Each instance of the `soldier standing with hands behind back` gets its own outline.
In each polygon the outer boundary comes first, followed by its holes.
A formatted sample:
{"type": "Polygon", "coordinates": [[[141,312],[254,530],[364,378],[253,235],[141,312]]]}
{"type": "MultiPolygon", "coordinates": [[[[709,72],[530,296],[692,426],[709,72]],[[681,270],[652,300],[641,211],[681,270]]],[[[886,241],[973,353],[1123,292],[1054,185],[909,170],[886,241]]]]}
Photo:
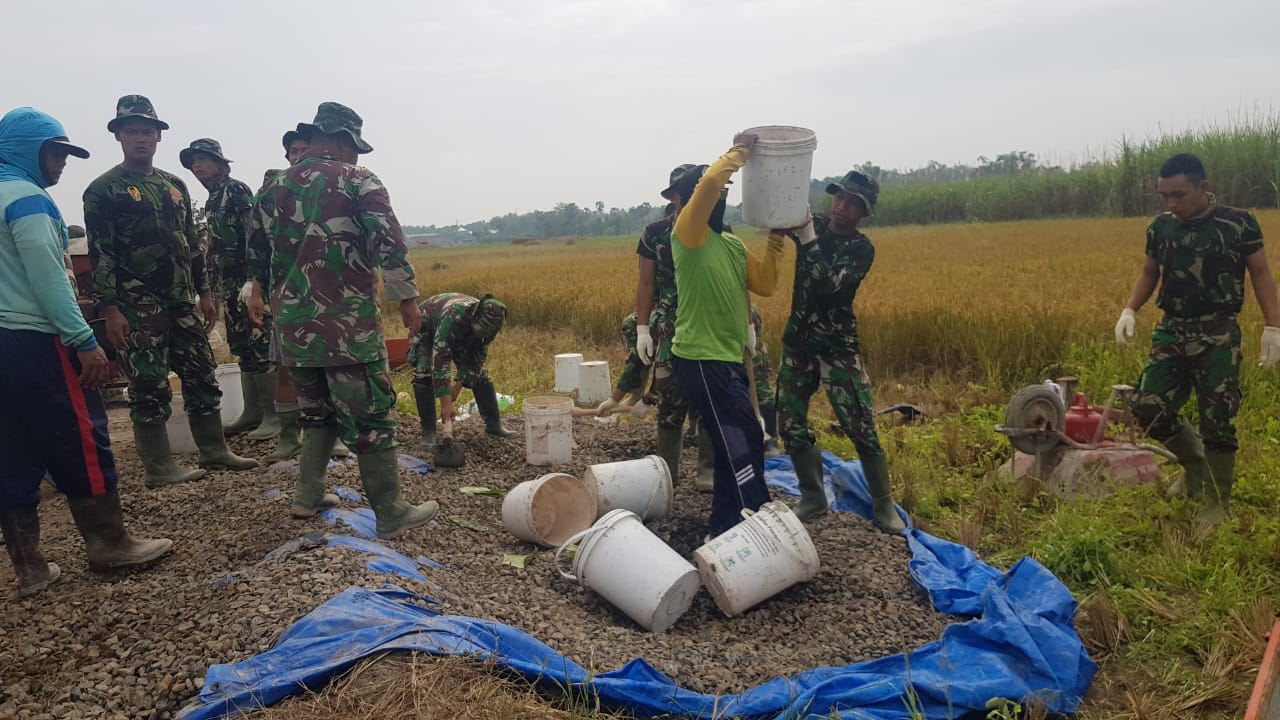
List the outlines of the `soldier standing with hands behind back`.
{"type": "Polygon", "coordinates": [[[106,127],[122,145],[123,162],[94,180],[84,192],[84,213],[93,272],[93,297],[106,316],[109,341],[121,351],[129,381],[128,396],[136,444],[149,488],[199,479],[205,472],[180,467],[173,461],[165,424],[171,413],[168,374],[171,367],[181,379],[185,409],[203,468],[247,469],[259,466],[255,460],[236,456],[226,447],[219,410],[221,394],[214,376],[215,365],[207,335],[217,321],[195,227],[189,192],[180,178],[154,167],[153,160],[161,135],[169,126],[158,118],[151,102],[141,94],[120,97],[115,116],[106,127]]]}
{"type": "Polygon", "coordinates": [[[1153,332],[1150,355],[1132,403],[1135,422],[1174,453],[1184,469],[1183,479],[1171,489],[1171,494],[1183,494],[1204,504],[1193,520],[1199,525],[1215,526],[1227,518],[1234,479],[1235,455],[1238,445],[1233,421],[1240,404],[1241,331],[1236,317],[1243,307],[1246,269],[1264,319],[1259,366],[1270,367],[1280,361],[1280,304],[1265,253],[1260,225],[1250,211],[1219,205],[1210,190],[1203,163],[1193,154],[1178,154],[1168,159],[1160,169],[1156,187],[1167,209],[1150,223],[1146,237],[1146,260],[1115,328],[1116,341],[1124,346],[1134,334],[1136,313],[1159,286],[1156,304],[1165,313],[1153,332]],[[1198,397],[1200,434],[1178,415],[1193,389],[1198,397]]]}

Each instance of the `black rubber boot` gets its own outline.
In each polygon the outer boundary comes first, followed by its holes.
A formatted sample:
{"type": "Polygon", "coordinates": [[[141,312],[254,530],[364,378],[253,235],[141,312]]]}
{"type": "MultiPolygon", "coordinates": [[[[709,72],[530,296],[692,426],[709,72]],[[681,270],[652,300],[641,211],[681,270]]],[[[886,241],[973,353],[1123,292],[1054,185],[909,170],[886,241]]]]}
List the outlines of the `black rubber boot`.
{"type": "Polygon", "coordinates": [[[679,479],[680,458],[683,447],[683,433],[681,429],[669,429],[658,426],[657,431],[657,454],[663,458],[668,467],[672,484],[676,484],[679,479]]]}
{"type": "Polygon", "coordinates": [[[514,434],[513,431],[507,429],[502,425],[500,411],[494,386],[491,381],[485,381],[476,385],[472,388],[477,406],[485,424],[486,433],[499,437],[508,437],[514,434]]]}
{"type": "Polygon", "coordinates": [[[6,549],[11,559],[18,582],[17,597],[22,598],[34,595],[44,590],[60,577],[60,570],[56,564],[48,563],[39,551],[40,527],[37,508],[24,508],[0,513],[0,531],[3,535],[6,549]]]}
{"type": "Polygon", "coordinates": [[[132,537],[124,527],[123,514],[118,491],[99,496],[84,498],[66,498],[76,525],[84,541],[88,565],[92,570],[99,571],[145,564],[157,559],[171,550],[174,543],[168,539],[145,539],[132,537]]]}
{"type": "Polygon", "coordinates": [[[767,458],[778,456],[782,454],[781,450],[778,443],[777,432],[777,414],[776,405],[772,404],[761,404],[760,411],[765,423],[765,431],[768,436],[764,448],[764,457],[767,458]]]}

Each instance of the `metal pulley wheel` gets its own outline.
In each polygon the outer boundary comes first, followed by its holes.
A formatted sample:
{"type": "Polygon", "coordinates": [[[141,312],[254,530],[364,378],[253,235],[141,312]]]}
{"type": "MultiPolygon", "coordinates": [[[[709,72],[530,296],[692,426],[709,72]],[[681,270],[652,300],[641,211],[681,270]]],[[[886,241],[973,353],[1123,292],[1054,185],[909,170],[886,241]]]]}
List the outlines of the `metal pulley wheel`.
{"type": "Polygon", "coordinates": [[[1037,434],[1029,431],[1041,430],[1061,433],[1065,429],[1066,409],[1062,399],[1055,389],[1042,385],[1030,385],[1019,390],[1013,397],[1007,407],[1003,429],[1015,449],[1028,454],[1035,454],[1052,449],[1063,441],[1055,434],[1037,434]]]}

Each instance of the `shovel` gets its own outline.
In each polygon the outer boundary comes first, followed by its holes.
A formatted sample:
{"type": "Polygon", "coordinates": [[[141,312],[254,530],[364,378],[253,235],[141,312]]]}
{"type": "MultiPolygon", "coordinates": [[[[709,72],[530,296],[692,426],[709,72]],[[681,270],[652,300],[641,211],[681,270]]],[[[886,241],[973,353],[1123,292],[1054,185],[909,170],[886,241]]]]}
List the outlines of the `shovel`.
{"type": "Polygon", "coordinates": [[[451,421],[446,421],[443,425],[440,437],[433,450],[433,458],[434,464],[440,467],[455,468],[462,468],[465,463],[465,450],[461,443],[456,442],[453,437],[451,421]]]}

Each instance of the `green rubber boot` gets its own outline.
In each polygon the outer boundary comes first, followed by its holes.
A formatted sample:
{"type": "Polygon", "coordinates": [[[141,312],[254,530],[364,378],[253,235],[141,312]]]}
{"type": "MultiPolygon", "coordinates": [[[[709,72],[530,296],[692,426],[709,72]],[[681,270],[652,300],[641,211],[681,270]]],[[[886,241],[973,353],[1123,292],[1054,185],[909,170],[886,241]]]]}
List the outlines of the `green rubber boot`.
{"type": "MultiPolygon", "coordinates": [[[[259,390],[258,385],[254,381],[255,375],[242,373],[240,379],[243,407],[241,415],[235,420],[223,426],[223,431],[229,435],[244,433],[257,427],[262,420],[263,413],[258,394],[259,390]]],[[[274,399],[274,387],[270,393],[274,399]]]]}
{"type": "Polygon", "coordinates": [[[332,458],[345,459],[351,455],[351,451],[340,438],[335,441],[332,453],[332,458]]]}
{"type": "MultiPolygon", "coordinates": [[[[173,459],[167,431],[165,425],[133,425],[136,450],[144,469],[146,488],[156,488],[201,479],[207,474],[207,470],[186,468],[178,465],[173,459]]],[[[218,433],[221,437],[221,427],[218,433]]]]}
{"type": "Polygon", "coordinates": [[[90,569],[100,572],[118,568],[143,565],[152,562],[172,550],[173,542],[165,538],[150,539],[133,537],[124,526],[123,513],[118,492],[114,491],[100,496],[75,498],[68,496],[67,502],[75,523],[84,541],[87,560],[90,569]]]}
{"type": "Polygon", "coordinates": [[[214,469],[243,470],[259,467],[257,460],[238,456],[231,452],[226,443],[218,414],[201,415],[187,414],[192,435],[199,450],[199,464],[201,468],[214,469]]]}
{"type": "Polygon", "coordinates": [[[1205,449],[1201,439],[1192,426],[1184,420],[1180,424],[1179,430],[1175,436],[1163,444],[1176,456],[1183,468],[1183,474],[1171,485],[1166,494],[1170,498],[1182,496],[1198,501],[1202,498],[1205,490],[1211,481],[1210,469],[1207,463],[1205,449]]]}
{"type": "Polygon", "coordinates": [[[492,381],[485,381],[475,385],[472,389],[479,412],[485,423],[485,430],[487,434],[499,437],[510,437],[515,433],[502,425],[500,410],[495,389],[492,381]]]}
{"type": "Polygon", "coordinates": [[[337,425],[324,425],[319,427],[308,427],[302,441],[299,465],[299,476],[289,513],[292,517],[302,519],[314,517],[320,510],[336,506],[340,501],[336,495],[325,492],[325,478],[327,466],[338,435],[337,425]]]}
{"type": "Polygon", "coordinates": [[[376,533],[379,539],[392,539],[405,531],[427,524],[437,512],[440,506],[434,500],[415,506],[404,501],[400,495],[400,487],[395,448],[357,456],[362,483],[371,506],[376,515],[376,533]]]}
{"type": "Polygon", "coordinates": [[[680,458],[683,445],[683,432],[680,428],[670,429],[659,426],[657,430],[657,453],[665,462],[669,471],[672,484],[675,485],[679,479],[680,458]]]}
{"type": "Polygon", "coordinates": [[[1211,527],[1219,525],[1229,517],[1235,465],[1235,451],[1207,451],[1206,457],[1212,481],[1203,488],[1204,505],[1192,520],[1195,524],[1204,527],[1211,527]]]}
{"type": "Polygon", "coordinates": [[[764,451],[764,458],[769,458],[781,455],[782,451],[778,444],[777,429],[777,410],[775,405],[767,403],[760,405],[760,413],[765,422],[765,426],[764,430],[769,437],[765,442],[764,451]]]}
{"type": "Polygon", "coordinates": [[[875,525],[882,531],[895,534],[903,532],[906,528],[898,513],[892,497],[887,459],[881,454],[860,457],[873,502],[873,517],[875,525]]]}
{"type": "Polygon", "coordinates": [[[714,476],[715,472],[714,461],[715,454],[714,447],[708,438],[705,428],[699,427],[697,433],[697,467],[694,484],[697,491],[711,494],[714,490],[714,476]]]}
{"type": "Polygon", "coordinates": [[[259,402],[261,414],[261,421],[257,428],[248,433],[247,438],[251,440],[266,440],[276,438],[281,433],[282,423],[275,406],[275,396],[278,373],[275,369],[270,371],[253,375],[254,384],[257,388],[257,398],[259,402]]]}
{"type": "Polygon", "coordinates": [[[828,503],[823,482],[823,469],[820,446],[814,445],[806,449],[789,451],[795,470],[801,495],[795,513],[802,522],[809,522],[826,513],[828,509],[828,503]]]}
{"type": "Polygon", "coordinates": [[[23,598],[40,593],[60,577],[60,570],[56,564],[47,562],[39,550],[40,530],[38,511],[35,507],[0,512],[0,534],[6,540],[4,544],[12,562],[18,583],[17,598],[23,598]]]}
{"type": "Polygon", "coordinates": [[[276,450],[264,459],[269,462],[276,462],[291,459],[300,453],[302,446],[302,436],[298,421],[300,413],[297,403],[276,405],[276,409],[280,422],[281,429],[278,438],[276,450]]]}
{"type": "Polygon", "coordinates": [[[437,432],[436,425],[436,402],[432,388],[428,384],[425,388],[414,382],[412,387],[416,406],[418,411],[420,424],[420,451],[424,453],[434,453],[437,432]]]}

